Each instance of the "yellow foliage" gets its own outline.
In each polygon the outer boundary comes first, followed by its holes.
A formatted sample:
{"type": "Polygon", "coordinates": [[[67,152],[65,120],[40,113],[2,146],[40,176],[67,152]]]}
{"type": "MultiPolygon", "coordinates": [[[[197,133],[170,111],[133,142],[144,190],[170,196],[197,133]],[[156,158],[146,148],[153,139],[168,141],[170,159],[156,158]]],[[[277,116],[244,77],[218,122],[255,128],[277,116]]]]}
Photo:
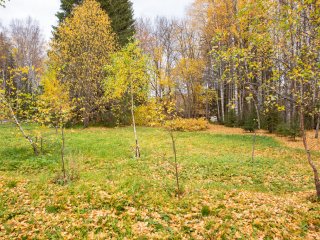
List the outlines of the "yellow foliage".
{"type": "Polygon", "coordinates": [[[155,99],[151,99],[148,104],[137,107],[135,111],[136,123],[137,125],[144,126],[156,127],[160,127],[165,119],[165,117],[164,110],[162,105],[157,103],[155,99]]]}
{"type": "Polygon", "coordinates": [[[85,0],[82,4],[74,8],[72,14],[57,28],[56,37],[51,44],[51,51],[49,52],[50,64],[59,71],[57,74],[60,81],[67,84],[71,99],[77,103],[77,109],[84,109],[83,114],[86,119],[96,110],[104,107],[103,96],[104,91],[102,82],[105,77],[104,66],[110,62],[110,54],[116,51],[116,47],[115,35],[112,31],[111,24],[109,17],[101,8],[98,2],[94,0],[85,0]]]}
{"type": "Polygon", "coordinates": [[[164,112],[164,108],[159,105],[154,101],[150,101],[147,105],[139,106],[136,110],[136,124],[141,126],[158,127],[163,127],[177,131],[198,131],[205,130],[209,128],[209,124],[207,120],[202,118],[200,119],[186,119],[178,117],[168,121],[167,116],[164,112]]]}
{"type": "Polygon", "coordinates": [[[43,89],[44,91],[42,95],[40,95],[39,100],[38,107],[39,115],[35,116],[35,120],[43,124],[47,124],[52,125],[56,127],[60,127],[64,125],[66,121],[68,121],[71,117],[71,112],[72,108],[69,101],[69,95],[67,89],[65,85],[61,84],[57,78],[57,73],[52,68],[43,75],[42,82],[43,89]]]}
{"type": "Polygon", "coordinates": [[[199,131],[204,130],[209,128],[209,124],[207,120],[202,118],[198,119],[187,119],[176,116],[174,108],[175,103],[168,101],[162,100],[160,101],[156,99],[151,99],[147,104],[137,107],[135,111],[136,124],[141,126],[158,127],[164,127],[174,131],[199,131]]]}
{"type": "Polygon", "coordinates": [[[197,119],[189,119],[179,118],[175,118],[175,119],[167,121],[165,124],[165,128],[169,128],[175,131],[200,131],[205,130],[209,128],[209,124],[207,120],[203,118],[197,119]]]}

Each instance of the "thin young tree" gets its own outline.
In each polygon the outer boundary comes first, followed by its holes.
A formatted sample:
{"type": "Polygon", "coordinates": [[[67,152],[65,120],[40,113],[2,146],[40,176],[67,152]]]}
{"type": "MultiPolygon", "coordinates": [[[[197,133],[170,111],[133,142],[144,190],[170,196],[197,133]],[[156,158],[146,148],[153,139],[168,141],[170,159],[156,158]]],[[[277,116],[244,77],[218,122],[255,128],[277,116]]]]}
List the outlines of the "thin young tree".
{"type": "Polygon", "coordinates": [[[0,105],[1,111],[0,115],[5,115],[9,117],[9,119],[12,119],[25,139],[29,142],[32,147],[33,151],[36,156],[40,154],[39,153],[38,147],[36,143],[32,138],[31,136],[27,134],[17,116],[10,102],[4,93],[0,88],[0,105]]]}
{"type": "Polygon", "coordinates": [[[65,185],[67,182],[69,177],[67,174],[65,158],[65,126],[67,122],[71,120],[72,114],[72,107],[69,101],[69,95],[66,86],[62,84],[57,78],[57,72],[53,69],[49,69],[42,78],[43,94],[39,97],[38,108],[38,114],[35,120],[40,123],[48,126],[52,126],[56,129],[60,129],[61,135],[61,152],[60,150],[61,158],[61,167],[63,182],[65,185]]]}
{"type": "Polygon", "coordinates": [[[107,77],[105,81],[105,93],[107,101],[115,105],[120,104],[122,99],[130,99],[130,109],[135,141],[135,157],[140,159],[140,149],[135,119],[135,108],[137,104],[144,102],[147,98],[149,82],[150,77],[148,73],[147,62],[148,64],[147,58],[139,47],[138,42],[134,41],[130,43],[120,51],[111,56],[111,64],[106,66],[107,77]]]}
{"type": "Polygon", "coordinates": [[[22,94],[19,93],[14,85],[14,77],[18,71],[18,73],[25,70],[19,68],[17,69],[10,69],[10,78],[8,79],[4,78],[4,76],[2,80],[0,77],[0,115],[2,118],[9,119],[14,122],[24,138],[27,140],[32,148],[35,155],[39,155],[38,147],[36,142],[31,135],[27,133],[24,128],[21,119],[19,115],[24,117],[24,120],[28,121],[34,113],[31,110],[34,103],[29,94],[22,94]],[[25,104],[28,107],[24,107],[25,104]],[[19,97],[22,95],[23,97],[19,97]]]}

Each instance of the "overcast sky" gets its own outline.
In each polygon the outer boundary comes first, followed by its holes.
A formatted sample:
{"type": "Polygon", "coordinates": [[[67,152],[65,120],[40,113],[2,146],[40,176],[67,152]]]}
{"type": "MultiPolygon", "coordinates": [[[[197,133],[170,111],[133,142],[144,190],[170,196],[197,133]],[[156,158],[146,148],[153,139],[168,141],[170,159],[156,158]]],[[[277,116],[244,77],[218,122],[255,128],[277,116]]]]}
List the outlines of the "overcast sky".
{"type": "MultiPolygon", "coordinates": [[[[55,14],[59,9],[60,4],[60,0],[11,0],[6,3],[6,8],[0,7],[0,21],[4,25],[8,25],[12,19],[17,18],[25,18],[29,16],[39,21],[41,27],[47,40],[51,35],[51,26],[56,24],[56,19],[55,14]]],[[[172,17],[183,17],[186,7],[190,5],[193,0],[132,0],[134,7],[135,17],[148,17],[152,18],[158,15],[172,17]]]]}

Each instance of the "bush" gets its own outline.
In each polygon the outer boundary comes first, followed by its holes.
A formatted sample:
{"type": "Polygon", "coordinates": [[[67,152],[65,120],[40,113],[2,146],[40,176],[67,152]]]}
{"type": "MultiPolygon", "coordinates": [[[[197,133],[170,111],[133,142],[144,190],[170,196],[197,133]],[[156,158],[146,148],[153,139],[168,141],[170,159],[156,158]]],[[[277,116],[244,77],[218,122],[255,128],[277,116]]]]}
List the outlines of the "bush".
{"type": "Polygon", "coordinates": [[[275,131],[277,135],[282,136],[289,136],[289,126],[287,124],[283,123],[282,123],[278,125],[277,124],[276,130],[277,131],[275,131]]]}
{"type": "Polygon", "coordinates": [[[250,132],[254,132],[257,128],[258,125],[257,120],[254,115],[255,114],[251,114],[248,118],[246,118],[243,127],[242,125],[242,129],[244,129],[246,131],[250,132]]]}
{"type": "Polygon", "coordinates": [[[171,120],[166,122],[165,125],[166,128],[171,128],[176,131],[199,131],[208,129],[209,125],[208,121],[205,119],[192,119],[176,118],[178,119],[171,120]]]}
{"type": "Polygon", "coordinates": [[[238,125],[237,117],[236,114],[235,110],[231,110],[229,111],[228,112],[226,116],[225,121],[225,123],[224,121],[225,126],[230,127],[237,127],[238,125]]]}
{"type": "Polygon", "coordinates": [[[148,104],[137,107],[135,111],[135,116],[136,124],[140,126],[159,127],[160,127],[162,123],[164,120],[163,107],[158,105],[155,100],[151,100],[148,104]]]}
{"type": "Polygon", "coordinates": [[[264,128],[267,128],[270,134],[271,133],[277,132],[277,127],[279,126],[280,118],[280,113],[275,109],[271,109],[269,112],[265,113],[264,120],[262,123],[264,128]]]}
{"type": "Polygon", "coordinates": [[[151,100],[147,105],[143,105],[136,108],[135,114],[136,120],[136,124],[141,126],[158,127],[164,127],[168,129],[172,129],[175,131],[199,131],[203,130],[208,129],[209,125],[208,121],[202,118],[200,119],[187,119],[179,117],[173,120],[167,120],[168,116],[167,117],[165,113],[166,111],[163,105],[159,104],[154,100],[151,100]]]}
{"type": "Polygon", "coordinates": [[[302,135],[301,133],[299,124],[296,124],[296,123],[290,127],[289,130],[289,137],[293,139],[294,141],[296,138],[297,137],[301,137],[302,135]]]}
{"type": "Polygon", "coordinates": [[[283,124],[279,124],[276,129],[276,133],[281,136],[293,138],[291,139],[295,140],[295,138],[301,136],[300,128],[298,124],[296,124],[296,123],[290,126],[288,124],[282,123],[283,124]]]}

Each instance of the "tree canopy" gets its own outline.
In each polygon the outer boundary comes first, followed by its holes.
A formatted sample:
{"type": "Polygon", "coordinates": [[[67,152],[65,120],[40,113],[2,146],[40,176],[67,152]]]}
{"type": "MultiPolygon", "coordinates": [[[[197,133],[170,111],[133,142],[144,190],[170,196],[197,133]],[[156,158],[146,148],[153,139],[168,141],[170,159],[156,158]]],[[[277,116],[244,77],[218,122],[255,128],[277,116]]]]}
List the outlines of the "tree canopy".
{"type": "Polygon", "coordinates": [[[77,107],[78,116],[83,119],[86,126],[91,121],[95,120],[99,114],[103,111],[104,106],[102,97],[103,95],[102,80],[106,77],[103,69],[109,62],[110,54],[116,50],[115,36],[112,30],[110,20],[106,13],[101,9],[99,4],[94,0],[85,0],[82,4],[74,8],[72,14],[61,23],[57,29],[58,38],[54,39],[51,45],[51,51],[49,52],[50,64],[57,69],[57,75],[58,79],[67,85],[69,90],[69,94],[71,99],[77,107]]]}
{"type": "MultiPolygon", "coordinates": [[[[133,36],[135,31],[134,26],[135,20],[134,22],[132,3],[130,0],[97,0],[100,4],[101,8],[107,13],[111,21],[111,25],[113,30],[117,35],[119,44],[123,46],[127,44],[129,39],[133,36]]],[[[61,24],[71,13],[73,8],[83,2],[83,0],[61,0],[60,11],[56,14],[61,24]]]]}

